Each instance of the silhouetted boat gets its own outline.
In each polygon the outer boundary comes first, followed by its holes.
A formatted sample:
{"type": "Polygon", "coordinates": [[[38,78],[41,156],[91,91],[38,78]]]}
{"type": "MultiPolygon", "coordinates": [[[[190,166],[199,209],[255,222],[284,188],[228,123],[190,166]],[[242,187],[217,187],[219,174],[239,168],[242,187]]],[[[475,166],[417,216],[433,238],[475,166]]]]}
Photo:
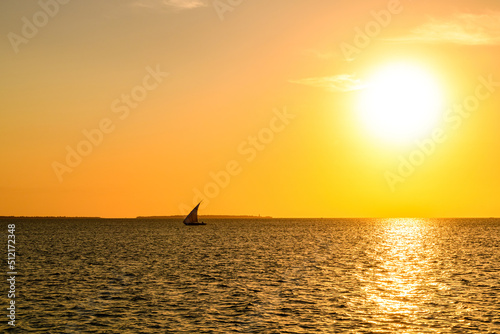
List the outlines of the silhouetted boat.
{"type": "Polygon", "coordinates": [[[199,222],[198,219],[197,213],[199,205],[202,203],[200,202],[188,215],[184,220],[183,223],[186,225],[207,225],[203,222],[199,222]]]}

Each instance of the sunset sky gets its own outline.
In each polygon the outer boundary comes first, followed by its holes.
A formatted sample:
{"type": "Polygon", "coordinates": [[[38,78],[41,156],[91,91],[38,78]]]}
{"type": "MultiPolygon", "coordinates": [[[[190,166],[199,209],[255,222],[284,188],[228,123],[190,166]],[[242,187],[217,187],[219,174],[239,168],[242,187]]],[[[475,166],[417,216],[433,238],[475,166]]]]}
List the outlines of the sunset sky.
{"type": "Polygon", "coordinates": [[[0,215],[34,215],[124,217],[183,214],[204,197],[200,214],[241,214],[285,217],[500,217],[500,2],[491,0],[396,1],[266,0],[74,0],[6,1],[0,2],[0,102],[0,215]]]}

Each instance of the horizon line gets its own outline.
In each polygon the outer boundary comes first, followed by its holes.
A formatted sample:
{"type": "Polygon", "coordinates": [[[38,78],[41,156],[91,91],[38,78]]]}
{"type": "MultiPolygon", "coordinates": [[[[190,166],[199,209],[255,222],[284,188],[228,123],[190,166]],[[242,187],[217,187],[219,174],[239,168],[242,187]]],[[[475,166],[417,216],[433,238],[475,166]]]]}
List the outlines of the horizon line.
{"type": "MultiPolygon", "coordinates": [[[[393,216],[353,217],[355,216],[347,217],[279,217],[256,215],[241,215],[219,214],[212,214],[210,215],[198,215],[198,217],[202,217],[207,219],[220,217],[221,218],[249,218],[272,219],[500,219],[500,217],[488,216],[458,216],[454,217],[450,216],[417,217],[403,216],[393,216]]],[[[63,218],[86,219],[173,219],[186,217],[183,215],[153,215],[129,217],[112,217],[90,216],[58,216],[52,215],[44,216],[38,215],[30,216],[0,215],[0,219],[25,218],[63,218]]]]}

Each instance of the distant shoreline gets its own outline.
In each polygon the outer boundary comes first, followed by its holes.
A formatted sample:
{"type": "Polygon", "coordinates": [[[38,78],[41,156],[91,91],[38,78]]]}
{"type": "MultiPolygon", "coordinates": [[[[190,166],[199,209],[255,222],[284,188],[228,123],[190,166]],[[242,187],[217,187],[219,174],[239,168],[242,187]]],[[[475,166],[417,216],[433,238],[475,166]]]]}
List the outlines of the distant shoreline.
{"type": "MultiPolygon", "coordinates": [[[[241,215],[199,215],[198,218],[201,219],[271,219],[274,217],[268,216],[263,216],[241,215]]],[[[176,215],[173,215],[169,216],[139,216],[135,218],[137,219],[184,219],[185,217],[186,216],[176,215]]]]}
{"type": "MultiPolygon", "coordinates": [[[[95,219],[108,219],[106,218],[99,217],[71,216],[0,216],[0,219],[4,219],[23,218],[33,218],[42,219],[40,218],[47,219],[95,219]]],[[[113,218],[112,218],[110,219],[115,219],[113,218]]]]}
{"type": "MultiPolygon", "coordinates": [[[[172,215],[168,216],[140,216],[129,218],[124,217],[118,218],[89,217],[69,216],[0,216],[0,219],[28,218],[33,219],[184,219],[186,216],[176,215],[172,215]]],[[[198,219],[271,219],[274,217],[268,216],[263,216],[241,215],[200,215],[198,219]]]]}

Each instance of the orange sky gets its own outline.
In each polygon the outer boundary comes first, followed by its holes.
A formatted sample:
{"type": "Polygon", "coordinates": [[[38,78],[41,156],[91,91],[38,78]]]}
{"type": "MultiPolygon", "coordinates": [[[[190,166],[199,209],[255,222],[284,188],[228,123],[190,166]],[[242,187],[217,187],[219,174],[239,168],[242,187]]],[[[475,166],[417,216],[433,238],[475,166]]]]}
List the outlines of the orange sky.
{"type": "Polygon", "coordinates": [[[392,1],[269,0],[235,1],[171,0],[3,1],[0,5],[0,30],[3,35],[0,50],[0,128],[0,215],[48,215],[126,217],[178,214],[190,209],[200,193],[205,199],[201,214],[257,214],[279,217],[359,217],[500,216],[499,196],[500,182],[500,70],[498,64],[500,40],[500,3],[496,1],[442,1],[438,4],[410,0],[392,1]],[[439,125],[447,140],[436,144],[424,161],[402,177],[401,161],[420,149],[417,143],[432,137],[431,131],[407,143],[381,141],[366,130],[355,111],[369,75],[384,65],[400,62],[415,63],[433,76],[441,88],[445,105],[439,125]],[[484,98],[465,118],[452,109],[472,99],[478,90],[484,98]],[[357,36],[368,29],[372,37],[357,36]],[[388,182],[388,173],[400,181],[388,182]]]}

